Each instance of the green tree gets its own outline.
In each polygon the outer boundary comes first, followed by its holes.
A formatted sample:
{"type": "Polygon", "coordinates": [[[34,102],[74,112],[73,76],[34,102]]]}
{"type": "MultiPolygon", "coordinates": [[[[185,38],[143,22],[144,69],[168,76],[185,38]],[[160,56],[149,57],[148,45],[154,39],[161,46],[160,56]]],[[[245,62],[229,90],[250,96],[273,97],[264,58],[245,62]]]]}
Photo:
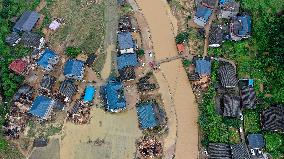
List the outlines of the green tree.
{"type": "Polygon", "coordinates": [[[182,32],[178,34],[175,40],[177,44],[182,44],[180,43],[188,42],[189,34],[188,32],[182,32]]]}
{"type": "Polygon", "coordinates": [[[82,54],[82,50],[80,48],[72,47],[67,47],[66,52],[67,55],[73,58],[76,58],[81,52],[82,54]]]}

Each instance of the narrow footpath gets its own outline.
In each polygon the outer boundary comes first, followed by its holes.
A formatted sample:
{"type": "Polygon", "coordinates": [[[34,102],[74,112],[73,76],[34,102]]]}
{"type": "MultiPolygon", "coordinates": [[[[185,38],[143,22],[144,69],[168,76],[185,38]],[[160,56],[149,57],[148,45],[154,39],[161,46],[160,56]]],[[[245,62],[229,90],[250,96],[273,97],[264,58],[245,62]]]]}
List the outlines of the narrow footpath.
{"type": "MultiPolygon", "coordinates": [[[[198,115],[198,110],[194,95],[186,74],[183,67],[180,59],[177,59],[170,62],[161,64],[160,71],[155,74],[159,84],[167,115],[169,119],[169,135],[166,137],[164,145],[165,157],[167,159],[173,158],[174,153],[176,159],[194,159],[198,158],[198,127],[197,123],[198,115]]],[[[177,29],[168,5],[165,0],[136,0],[149,26],[151,37],[153,44],[153,51],[154,51],[156,60],[160,60],[177,56],[177,52],[175,44],[175,37],[177,29]]]]}

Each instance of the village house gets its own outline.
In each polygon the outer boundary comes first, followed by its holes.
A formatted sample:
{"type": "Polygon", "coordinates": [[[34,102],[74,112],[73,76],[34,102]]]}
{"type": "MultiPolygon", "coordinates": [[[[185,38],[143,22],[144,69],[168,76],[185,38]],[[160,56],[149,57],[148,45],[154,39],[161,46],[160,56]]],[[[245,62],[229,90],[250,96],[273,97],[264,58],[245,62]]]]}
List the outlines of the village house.
{"type": "Polygon", "coordinates": [[[32,98],[33,92],[34,91],[32,87],[31,86],[27,84],[23,84],[18,90],[15,94],[13,98],[13,101],[17,101],[21,99],[22,98],[26,100],[28,100],[32,98]]]}
{"type": "Polygon", "coordinates": [[[147,103],[142,103],[138,104],[136,108],[138,117],[138,121],[141,129],[151,129],[162,124],[163,122],[163,116],[162,116],[157,104],[156,104],[152,102],[145,102],[147,103]]]}
{"type": "Polygon", "coordinates": [[[224,94],[220,99],[220,103],[221,111],[222,111],[221,115],[225,117],[232,117],[232,118],[236,117],[240,117],[241,112],[240,108],[240,104],[241,102],[240,97],[232,94],[224,94]]]}
{"type": "Polygon", "coordinates": [[[246,144],[242,143],[238,144],[235,144],[231,145],[232,155],[232,159],[251,159],[251,158],[249,154],[248,148],[247,148],[246,144]]]}
{"type": "Polygon", "coordinates": [[[131,22],[131,17],[127,16],[122,16],[119,20],[119,25],[118,23],[119,27],[119,31],[122,32],[132,32],[133,30],[131,22]]]}
{"type": "Polygon", "coordinates": [[[64,80],[61,84],[59,88],[59,93],[65,97],[65,102],[69,102],[72,98],[77,92],[78,91],[77,87],[74,83],[74,81],[70,80],[64,80]]]}
{"type": "Polygon", "coordinates": [[[206,76],[210,76],[211,72],[211,59],[209,58],[194,58],[193,62],[195,65],[195,72],[200,76],[198,77],[206,76]]]}
{"type": "Polygon", "coordinates": [[[263,155],[262,150],[265,146],[265,143],[264,138],[262,134],[248,134],[247,138],[248,142],[248,147],[250,150],[251,155],[253,156],[262,157],[263,155]]]}
{"type": "Polygon", "coordinates": [[[80,60],[74,59],[69,59],[65,64],[64,69],[64,73],[65,77],[72,79],[79,80],[83,80],[84,76],[85,66],[84,67],[84,62],[80,60]]]}
{"type": "Polygon", "coordinates": [[[39,19],[40,18],[40,14],[34,11],[27,11],[25,12],[24,12],[17,22],[15,24],[13,28],[13,31],[16,32],[30,32],[33,28],[39,19]]]}
{"type": "Polygon", "coordinates": [[[209,143],[208,150],[208,154],[210,159],[231,159],[231,149],[230,145],[221,143],[209,143]]]}
{"type": "Polygon", "coordinates": [[[13,71],[18,74],[22,74],[23,75],[27,70],[28,62],[25,61],[20,59],[18,59],[14,60],[9,66],[9,69],[13,71]]]}
{"type": "Polygon", "coordinates": [[[256,104],[257,100],[256,98],[256,94],[253,87],[251,87],[245,86],[241,88],[240,91],[241,98],[242,102],[242,108],[248,109],[252,109],[256,108],[256,104]]]}
{"type": "Polygon", "coordinates": [[[234,16],[230,25],[230,35],[232,40],[234,41],[238,41],[245,38],[249,38],[251,34],[251,17],[247,15],[242,15],[244,16],[234,16]]]}
{"type": "Polygon", "coordinates": [[[36,33],[30,32],[24,32],[21,38],[21,41],[20,42],[26,47],[30,47],[36,49],[40,49],[44,47],[44,43],[45,43],[44,37],[43,37],[40,35],[36,33]]]}
{"type": "Polygon", "coordinates": [[[43,78],[40,83],[41,88],[47,90],[47,91],[51,91],[54,85],[55,85],[56,79],[54,76],[47,74],[46,73],[43,77],[43,78]]]}
{"type": "Polygon", "coordinates": [[[113,112],[118,112],[122,111],[126,109],[126,102],[124,93],[124,89],[122,83],[115,79],[109,79],[109,80],[106,85],[105,85],[101,88],[101,92],[105,103],[105,107],[106,111],[113,112]]]}
{"type": "Polygon", "coordinates": [[[208,8],[204,6],[201,5],[197,7],[196,13],[193,19],[196,24],[201,27],[204,27],[207,23],[209,19],[212,14],[212,9],[208,8]]]}
{"type": "Polygon", "coordinates": [[[224,41],[224,34],[223,27],[220,25],[218,25],[212,24],[210,28],[209,41],[209,47],[220,47],[221,45],[224,41]]]}
{"type": "Polygon", "coordinates": [[[13,46],[14,46],[19,43],[21,39],[20,35],[16,32],[12,32],[12,33],[8,35],[5,39],[5,41],[8,45],[13,46]]]}
{"type": "Polygon", "coordinates": [[[83,96],[83,101],[86,103],[91,103],[92,102],[95,95],[96,90],[94,86],[89,84],[86,88],[85,91],[84,98],[83,96]]]}
{"type": "Polygon", "coordinates": [[[229,19],[235,16],[239,13],[240,8],[240,4],[234,0],[220,0],[220,5],[219,18],[229,19]]]}
{"type": "Polygon", "coordinates": [[[284,132],[284,106],[282,105],[274,105],[270,107],[262,112],[261,118],[262,122],[262,126],[263,130],[271,131],[275,131],[284,132]]]}
{"type": "Polygon", "coordinates": [[[125,81],[130,80],[136,79],[135,78],[135,68],[138,64],[138,61],[136,53],[130,53],[128,54],[123,54],[117,57],[117,65],[121,80],[125,81]]]}
{"type": "Polygon", "coordinates": [[[121,54],[130,53],[134,53],[136,46],[135,42],[133,40],[131,32],[119,32],[118,35],[118,45],[119,53],[121,54]]]}
{"type": "Polygon", "coordinates": [[[237,78],[236,71],[233,65],[229,63],[227,63],[223,64],[223,65],[219,67],[218,72],[218,77],[222,86],[225,88],[234,88],[238,86],[238,82],[237,78]]]}
{"type": "Polygon", "coordinates": [[[53,66],[59,62],[59,56],[53,51],[47,48],[42,52],[41,51],[41,55],[37,62],[38,65],[43,69],[47,71],[49,71],[53,70],[53,66]]]}
{"type": "Polygon", "coordinates": [[[43,120],[45,120],[49,118],[51,113],[53,109],[54,104],[55,104],[54,100],[48,97],[44,96],[37,96],[32,105],[29,111],[29,113],[43,120]]]}

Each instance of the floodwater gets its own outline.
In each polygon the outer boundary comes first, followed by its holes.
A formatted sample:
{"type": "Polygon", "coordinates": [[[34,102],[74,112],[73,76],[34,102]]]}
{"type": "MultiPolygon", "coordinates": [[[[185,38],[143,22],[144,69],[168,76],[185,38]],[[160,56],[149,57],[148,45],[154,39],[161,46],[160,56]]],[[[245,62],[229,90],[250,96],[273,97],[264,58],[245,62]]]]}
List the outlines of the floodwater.
{"type": "MultiPolygon", "coordinates": [[[[167,114],[169,118],[169,135],[165,142],[166,154],[165,158],[171,158],[167,155],[175,148],[175,158],[180,159],[196,159],[198,156],[198,127],[197,123],[198,115],[198,110],[195,102],[195,98],[193,93],[185,71],[184,71],[181,60],[176,60],[161,65],[159,72],[155,74],[160,86],[160,91],[162,94],[167,114]],[[173,139],[176,144],[174,146],[173,139]]],[[[156,60],[160,60],[177,55],[176,45],[175,47],[176,24],[165,0],[136,0],[145,17],[150,29],[156,60]]]]}

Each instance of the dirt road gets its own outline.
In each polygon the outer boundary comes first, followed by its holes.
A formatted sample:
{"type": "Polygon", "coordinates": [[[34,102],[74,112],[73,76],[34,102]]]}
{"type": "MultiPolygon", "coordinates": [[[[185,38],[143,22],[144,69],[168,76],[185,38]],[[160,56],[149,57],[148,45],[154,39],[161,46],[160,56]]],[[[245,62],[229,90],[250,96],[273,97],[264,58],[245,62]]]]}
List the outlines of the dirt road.
{"type": "MultiPolygon", "coordinates": [[[[185,72],[183,68],[180,60],[176,60],[161,65],[161,71],[155,74],[159,83],[167,114],[169,118],[169,135],[166,139],[165,144],[165,151],[166,155],[165,158],[170,158],[171,152],[175,151],[175,159],[196,159],[198,155],[198,127],[197,123],[198,111],[194,96],[185,72]]],[[[174,21],[166,1],[162,0],[136,0],[148,23],[150,29],[156,60],[159,60],[171,57],[177,55],[177,52],[174,39],[177,29],[174,21]]]]}

